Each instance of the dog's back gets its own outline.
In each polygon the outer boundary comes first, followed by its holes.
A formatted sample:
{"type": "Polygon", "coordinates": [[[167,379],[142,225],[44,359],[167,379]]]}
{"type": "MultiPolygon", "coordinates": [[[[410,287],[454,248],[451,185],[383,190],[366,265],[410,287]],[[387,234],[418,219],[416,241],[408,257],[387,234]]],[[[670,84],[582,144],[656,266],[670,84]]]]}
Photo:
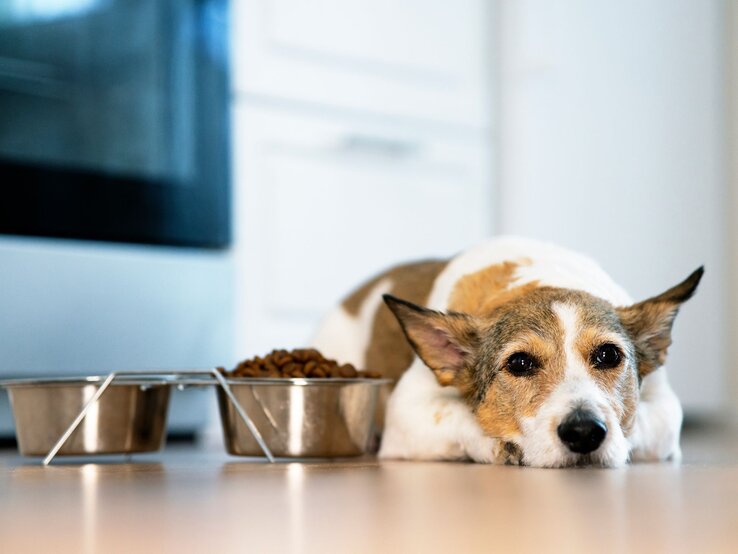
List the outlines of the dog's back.
{"type": "Polygon", "coordinates": [[[458,281],[466,275],[491,266],[496,268],[481,285],[485,289],[475,292],[491,302],[511,284],[518,286],[534,282],[538,285],[566,287],[584,290],[618,304],[627,304],[631,299],[596,263],[582,255],[548,243],[514,237],[499,237],[485,242],[448,260],[428,260],[400,265],[384,271],[359,287],[323,320],[313,340],[313,345],[326,355],[342,362],[381,372],[388,378],[398,380],[414,359],[414,354],[397,321],[381,299],[384,294],[390,294],[416,304],[446,311],[451,291],[458,281]]]}
{"type": "Polygon", "coordinates": [[[358,367],[379,371],[386,377],[397,380],[409,366],[414,356],[412,349],[405,338],[396,319],[382,301],[382,294],[392,294],[422,305],[426,304],[437,277],[447,265],[449,261],[437,260],[427,260],[397,266],[383,272],[355,290],[324,320],[314,340],[314,346],[327,355],[345,363],[351,363],[358,367]]]}

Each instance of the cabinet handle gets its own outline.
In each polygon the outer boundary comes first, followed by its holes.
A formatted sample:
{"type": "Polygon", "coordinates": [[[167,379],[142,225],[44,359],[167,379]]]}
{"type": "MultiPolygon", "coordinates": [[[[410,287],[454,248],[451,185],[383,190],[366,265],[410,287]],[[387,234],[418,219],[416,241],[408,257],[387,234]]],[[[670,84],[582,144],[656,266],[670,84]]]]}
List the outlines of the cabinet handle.
{"type": "Polygon", "coordinates": [[[422,149],[421,144],[415,141],[410,141],[391,139],[375,136],[359,134],[350,134],[345,136],[340,140],[338,148],[342,153],[354,154],[378,156],[395,159],[404,159],[417,156],[422,149]]]}

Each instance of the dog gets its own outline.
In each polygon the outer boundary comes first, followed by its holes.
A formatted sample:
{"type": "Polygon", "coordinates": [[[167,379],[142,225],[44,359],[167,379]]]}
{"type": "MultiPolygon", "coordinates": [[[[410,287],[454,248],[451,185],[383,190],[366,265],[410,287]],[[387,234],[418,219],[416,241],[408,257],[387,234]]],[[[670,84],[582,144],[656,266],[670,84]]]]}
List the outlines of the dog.
{"type": "Polygon", "coordinates": [[[620,467],[630,461],[680,460],[681,406],[668,381],[664,364],[671,339],[672,325],[682,303],[693,295],[703,274],[702,266],[677,286],[637,304],[592,259],[554,245],[522,238],[500,237],[485,242],[448,260],[435,260],[406,264],[386,271],[352,293],[322,323],[313,342],[318,349],[344,362],[380,371],[397,382],[386,405],[379,457],[385,459],[428,460],[465,460],[544,467],[593,466],[620,467]]]}

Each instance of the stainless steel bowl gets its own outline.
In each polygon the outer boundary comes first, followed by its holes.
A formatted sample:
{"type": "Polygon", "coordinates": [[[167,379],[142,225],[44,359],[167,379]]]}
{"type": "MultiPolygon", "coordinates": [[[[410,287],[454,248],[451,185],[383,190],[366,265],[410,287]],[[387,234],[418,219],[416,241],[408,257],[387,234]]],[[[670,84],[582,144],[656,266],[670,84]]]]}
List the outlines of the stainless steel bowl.
{"type": "MultiPolygon", "coordinates": [[[[344,457],[361,455],[367,451],[373,428],[375,408],[380,389],[388,384],[389,380],[371,379],[229,379],[228,383],[235,397],[252,420],[273,454],[278,457],[344,457]]],[[[263,456],[258,444],[221,388],[216,388],[226,449],[231,455],[246,456],[263,456]]]]}
{"type": "MultiPolygon", "coordinates": [[[[60,455],[115,454],[149,452],[159,450],[163,444],[167,411],[171,388],[160,380],[137,379],[112,383],[91,409],[57,454],[60,455]]],[[[93,396],[104,379],[100,377],[23,380],[3,382],[9,393],[16,429],[19,450],[21,454],[29,456],[42,456],[47,454],[93,396]]]]}

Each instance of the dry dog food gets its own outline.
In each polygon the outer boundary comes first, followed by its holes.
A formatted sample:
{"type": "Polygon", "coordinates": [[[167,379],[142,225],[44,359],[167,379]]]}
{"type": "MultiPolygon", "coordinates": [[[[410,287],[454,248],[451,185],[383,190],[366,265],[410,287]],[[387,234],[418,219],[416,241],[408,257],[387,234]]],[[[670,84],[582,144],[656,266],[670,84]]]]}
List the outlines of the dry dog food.
{"type": "Polygon", "coordinates": [[[241,362],[231,371],[227,372],[230,377],[297,378],[380,378],[381,374],[374,371],[360,371],[350,364],[339,364],[336,360],[326,359],[317,349],[296,349],[289,351],[283,349],[275,350],[263,357],[258,356],[241,362]]]}

